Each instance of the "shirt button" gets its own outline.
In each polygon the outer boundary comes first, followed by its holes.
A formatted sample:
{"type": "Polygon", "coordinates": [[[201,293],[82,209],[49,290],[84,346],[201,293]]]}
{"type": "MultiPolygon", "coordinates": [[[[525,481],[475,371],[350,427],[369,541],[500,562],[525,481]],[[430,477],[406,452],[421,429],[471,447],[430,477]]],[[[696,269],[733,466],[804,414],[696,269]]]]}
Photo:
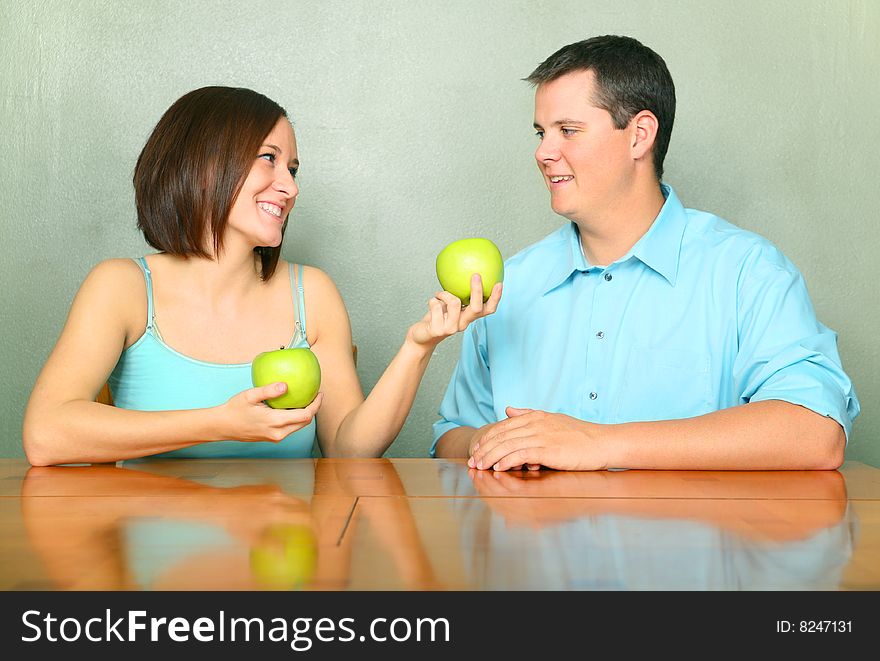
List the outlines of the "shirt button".
{"type": "Polygon", "coordinates": [[[611,281],[613,276],[609,273],[605,273],[604,276],[605,281],[611,281]]]}
{"type": "Polygon", "coordinates": [[[595,392],[591,392],[589,396],[591,400],[596,400],[598,396],[599,395],[595,392]]]}
{"type": "Polygon", "coordinates": [[[603,331],[599,331],[596,333],[596,337],[599,339],[603,339],[605,335],[603,331]]]}

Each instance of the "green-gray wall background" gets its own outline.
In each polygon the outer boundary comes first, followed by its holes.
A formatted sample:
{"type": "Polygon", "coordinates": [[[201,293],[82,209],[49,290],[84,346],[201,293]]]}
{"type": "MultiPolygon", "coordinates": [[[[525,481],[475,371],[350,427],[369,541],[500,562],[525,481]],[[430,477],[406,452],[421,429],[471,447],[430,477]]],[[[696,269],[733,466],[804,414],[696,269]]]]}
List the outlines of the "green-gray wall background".
{"type": "MultiPolygon", "coordinates": [[[[878,239],[880,114],[880,4],[873,0],[695,1],[580,0],[570,4],[542,0],[356,1],[290,2],[1,0],[0,5],[0,332],[0,417],[0,456],[21,456],[20,424],[29,391],[65,320],[72,297],[91,266],[105,258],[149,253],[136,227],[130,174],[147,134],[170,103],[189,90],[211,83],[251,87],[279,101],[293,117],[301,160],[301,193],[284,243],[284,257],[321,267],[335,279],[350,311],[363,386],[369,392],[435,289],[434,256],[449,241],[468,236],[487,235],[509,256],[560,226],[533,161],[533,91],[520,80],[548,55],[566,43],[607,32],[634,36],[663,55],[677,84],[678,111],[665,174],[687,206],[711,211],[773,240],[803,271],[820,319],[839,333],[840,352],[864,407],[846,456],[880,466],[878,390],[878,239]]],[[[430,442],[430,426],[458,354],[458,337],[440,345],[408,421],[388,456],[425,455],[430,442]]]]}

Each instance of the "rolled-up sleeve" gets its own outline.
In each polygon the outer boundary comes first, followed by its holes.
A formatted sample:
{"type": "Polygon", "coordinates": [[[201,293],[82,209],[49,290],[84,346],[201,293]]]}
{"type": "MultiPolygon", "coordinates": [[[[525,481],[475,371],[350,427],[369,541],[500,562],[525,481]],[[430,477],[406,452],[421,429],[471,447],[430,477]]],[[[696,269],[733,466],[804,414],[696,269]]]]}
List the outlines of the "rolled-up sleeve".
{"type": "Polygon", "coordinates": [[[433,425],[433,443],[430,450],[430,456],[436,456],[436,448],[439,438],[449,431],[460,426],[480,427],[495,421],[492,390],[488,360],[485,319],[480,319],[468,326],[463,335],[460,358],[456,366],[439,410],[440,419],[433,425]]]}
{"type": "Polygon", "coordinates": [[[741,403],[771,400],[781,400],[800,405],[835,420],[843,427],[848,442],[854,420],[860,412],[860,406],[851,381],[843,369],[837,346],[837,335],[817,320],[804,280],[796,268],[771,244],[763,244],[746,261],[740,276],[738,296],[738,352],[733,375],[741,403]]]}

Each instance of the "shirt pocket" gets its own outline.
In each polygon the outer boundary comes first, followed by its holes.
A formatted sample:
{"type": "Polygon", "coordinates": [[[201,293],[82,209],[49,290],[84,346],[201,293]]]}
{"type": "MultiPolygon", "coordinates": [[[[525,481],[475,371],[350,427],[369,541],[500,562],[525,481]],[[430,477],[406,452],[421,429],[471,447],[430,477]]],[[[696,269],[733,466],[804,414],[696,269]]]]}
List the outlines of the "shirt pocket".
{"type": "Polygon", "coordinates": [[[630,350],[626,364],[622,386],[617,398],[615,416],[618,422],[665,420],[698,416],[714,410],[710,389],[710,357],[706,354],[690,350],[674,349],[650,349],[635,347],[630,350]]]}

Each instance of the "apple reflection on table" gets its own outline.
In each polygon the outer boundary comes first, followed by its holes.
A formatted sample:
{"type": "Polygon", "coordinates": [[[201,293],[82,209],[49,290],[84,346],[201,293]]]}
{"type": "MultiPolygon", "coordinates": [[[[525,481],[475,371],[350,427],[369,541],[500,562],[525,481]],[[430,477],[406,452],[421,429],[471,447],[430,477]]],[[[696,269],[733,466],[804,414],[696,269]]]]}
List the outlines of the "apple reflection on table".
{"type": "Polygon", "coordinates": [[[842,574],[851,557],[858,524],[847,503],[844,477],[838,471],[691,474],[669,471],[572,472],[542,471],[506,472],[480,471],[448,463],[437,466],[446,495],[459,496],[448,500],[460,525],[460,547],[468,583],[476,589],[597,590],[833,590],[839,587],[842,574]]]}
{"type": "MultiPolygon", "coordinates": [[[[362,517],[382,533],[396,580],[402,589],[432,589],[436,584],[434,572],[420,540],[405,498],[373,498],[355,514],[355,497],[351,482],[365,477],[358,465],[304,460],[267,466],[266,462],[234,465],[176,461],[147,462],[121,466],[107,465],[30,468],[22,484],[22,515],[29,543],[44,568],[46,589],[85,590],[340,590],[349,587],[353,531],[362,517]]],[[[386,460],[372,463],[368,479],[382,495],[400,495],[405,492],[393,464],[386,460]]]]}

